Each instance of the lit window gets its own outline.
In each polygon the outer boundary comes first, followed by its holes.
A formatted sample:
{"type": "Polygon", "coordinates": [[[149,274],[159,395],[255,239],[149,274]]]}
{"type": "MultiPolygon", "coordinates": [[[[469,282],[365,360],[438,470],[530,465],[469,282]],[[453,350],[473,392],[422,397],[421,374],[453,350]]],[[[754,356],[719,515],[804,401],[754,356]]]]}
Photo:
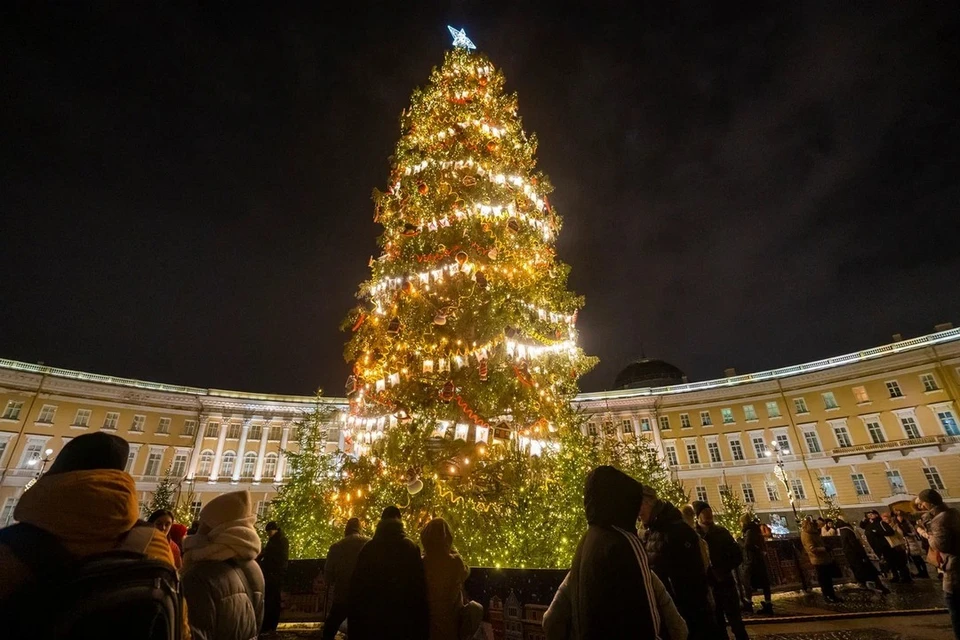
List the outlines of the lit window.
{"type": "Polygon", "coordinates": [[[947,435],[955,436],[960,435],[960,427],[958,427],[956,418],[950,410],[940,410],[936,412],[938,419],[947,435]]]}
{"type": "Polygon", "coordinates": [[[903,495],[907,493],[904,481],[899,471],[897,470],[886,470],[886,476],[893,496],[894,495],[903,495]]]}
{"type": "Polygon", "coordinates": [[[866,424],[867,429],[873,443],[877,444],[885,442],[886,440],[882,427],[878,421],[868,421],[866,424]]]}
{"type": "Polygon", "coordinates": [[[856,386],[852,388],[852,390],[856,404],[862,404],[870,402],[869,396],[864,386],[856,386]]]}
{"type": "Polygon", "coordinates": [[[945,489],[945,486],[936,467],[924,467],[923,470],[924,475],[931,489],[941,491],[945,489]]]}
{"type": "Polygon", "coordinates": [[[708,426],[712,425],[712,419],[710,415],[709,411],[700,411],[701,426],[708,426]]]}
{"type": "Polygon", "coordinates": [[[670,428],[669,416],[659,416],[659,423],[661,430],[669,430],[670,428]]]}
{"type": "Polygon", "coordinates": [[[754,504],[756,501],[754,492],[751,484],[747,483],[741,483],[741,489],[743,494],[744,504],[754,504]]]}
{"type": "Polygon", "coordinates": [[[12,420],[18,420],[21,412],[24,405],[24,401],[14,401],[10,400],[7,404],[2,416],[3,419],[12,420]]]}
{"type": "Polygon", "coordinates": [[[743,408],[745,420],[750,421],[757,420],[758,418],[755,409],[753,405],[744,405],[743,408]]]}
{"type": "Polygon", "coordinates": [[[695,443],[690,443],[686,445],[686,450],[688,458],[690,464],[699,464],[700,460],[699,457],[699,453],[697,447],[695,443]]]}
{"type": "Polygon", "coordinates": [[[810,430],[804,433],[805,440],[809,453],[819,453],[823,451],[816,431],[810,430]]]}
{"type": "Polygon", "coordinates": [[[920,378],[925,392],[931,392],[939,390],[939,386],[936,379],[933,374],[928,373],[926,374],[922,374],[920,378]]]}
{"type": "Polygon", "coordinates": [[[722,420],[724,424],[729,424],[735,422],[734,418],[733,413],[731,408],[722,408],[721,411],[722,416],[722,420]]]}
{"type": "Polygon", "coordinates": [[[847,428],[844,426],[835,426],[833,429],[839,447],[844,448],[851,447],[852,443],[847,428]]]}
{"type": "Polygon", "coordinates": [[[776,418],[782,416],[777,401],[770,401],[766,403],[766,410],[769,418],[776,418]]]}
{"type": "Polygon", "coordinates": [[[837,493],[833,479],[829,476],[824,476],[819,479],[824,497],[832,498],[837,496],[837,493]]]}
{"type": "Polygon", "coordinates": [[[794,478],[790,480],[791,489],[795,499],[802,500],[806,499],[805,489],[802,480],[798,478],[794,478]]]}
{"type": "Polygon", "coordinates": [[[736,438],[730,439],[729,443],[732,455],[734,461],[741,461],[745,460],[745,456],[740,440],[736,438]]]}
{"type": "Polygon", "coordinates": [[[135,415],[130,429],[131,432],[143,432],[145,423],[145,415],[135,415]]]}
{"type": "Polygon", "coordinates": [[[857,496],[869,496],[870,494],[869,488],[864,476],[861,473],[851,474],[851,477],[857,496]]]}
{"type": "Polygon", "coordinates": [[[57,408],[55,405],[44,405],[41,410],[38,418],[37,422],[44,424],[52,424],[54,420],[56,414],[57,408]]]}
{"type": "Polygon", "coordinates": [[[898,382],[894,380],[886,382],[886,387],[888,391],[891,398],[899,398],[904,396],[899,386],[898,382]]]}
{"type": "Polygon", "coordinates": [[[85,427],[89,426],[89,422],[91,415],[91,410],[87,409],[81,409],[77,411],[73,425],[79,427],[85,427]]]}
{"type": "Polygon", "coordinates": [[[197,423],[193,420],[185,420],[184,425],[182,432],[182,435],[187,436],[191,436],[195,435],[197,423]]]}
{"type": "Polygon", "coordinates": [[[708,502],[707,492],[706,487],[697,485],[695,488],[695,491],[698,501],[708,502]]]}
{"type": "Polygon", "coordinates": [[[690,428],[691,424],[689,419],[689,415],[685,413],[680,414],[681,428],[690,428]]]}
{"type": "Polygon", "coordinates": [[[793,399],[795,407],[795,413],[800,414],[805,414],[809,412],[807,405],[804,398],[800,397],[793,399]]]}
{"type": "Polygon", "coordinates": [[[102,428],[103,430],[114,431],[117,429],[119,420],[119,413],[115,412],[107,412],[104,421],[102,428]]]}
{"type": "Polygon", "coordinates": [[[170,429],[171,419],[168,417],[163,417],[159,419],[158,424],[156,431],[157,434],[168,434],[170,429]]]}
{"type": "Polygon", "coordinates": [[[918,426],[914,417],[912,416],[901,416],[900,421],[905,434],[906,438],[911,439],[920,438],[921,436],[918,426]]]}
{"type": "Polygon", "coordinates": [[[649,432],[652,430],[650,420],[647,418],[640,418],[641,430],[643,432],[649,432]]]}
{"type": "Polygon", "coordinates": [[[825,392],[821,394],[824,403],[824,407],[826,410],[835,409],[839,407],[833,392],[825,392]]]}
{"type": "Polygon", "coordinates": [[[671,466],[677,466],[679,463],[677,453],[674,445],[666,445],[665,450],[668,463],[671,466]]]}
{"type": "Polygon", "coordinates": [[[721,456],[719,447],[717,442],[708,442],[707,445],[708,453],[711,463],[721,463],[721,456]]]}

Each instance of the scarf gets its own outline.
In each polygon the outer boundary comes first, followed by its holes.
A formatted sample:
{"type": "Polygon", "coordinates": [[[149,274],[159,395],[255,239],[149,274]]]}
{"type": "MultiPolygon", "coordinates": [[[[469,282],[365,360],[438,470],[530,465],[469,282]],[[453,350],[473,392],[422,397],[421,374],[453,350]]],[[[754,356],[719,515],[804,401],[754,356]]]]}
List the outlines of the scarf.
{"type": "Polygon", "coordinates": [[[228,521],[204,533],[202,532],[187,537],[184,541],[184,568],[196,562],[207,560],[222,561],[233,559],[246,561],[255,559],[261,550],[261,541],[254,527],[256,516],[252,515],[228,521]]]}

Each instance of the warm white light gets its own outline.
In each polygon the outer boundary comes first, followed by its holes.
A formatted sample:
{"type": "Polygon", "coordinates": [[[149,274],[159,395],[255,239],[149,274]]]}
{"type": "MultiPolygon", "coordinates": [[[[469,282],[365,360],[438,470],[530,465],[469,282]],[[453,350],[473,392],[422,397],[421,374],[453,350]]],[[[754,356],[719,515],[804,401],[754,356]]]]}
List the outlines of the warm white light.
{"type": "Polygon", "coordinates": [[[771,451],[767,450],[765,452],[766,457],[771,457],[772,455],[771,451]]]}

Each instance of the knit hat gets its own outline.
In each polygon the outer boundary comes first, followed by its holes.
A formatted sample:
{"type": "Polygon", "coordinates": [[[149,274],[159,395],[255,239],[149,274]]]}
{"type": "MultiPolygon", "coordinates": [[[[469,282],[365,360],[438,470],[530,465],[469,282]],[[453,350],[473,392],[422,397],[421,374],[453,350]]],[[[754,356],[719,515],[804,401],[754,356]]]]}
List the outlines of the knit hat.
{"type": "Polygon", "coordinates": [[[179,523],[172,524],[168,534],[169,539],[181,547],[182,543],[187,533],[187,527],[179,523]]]}
{"type": "Polygon", "coordinates": [[[934,506],[938,506],[943,504],[943,500],[941,494],[935,490],[931,489],[925,489],[918,494],[919,500],[934,506]]]}
{"type": "Polygon", "coordinates": [[[213,529],[225,523],[252,516],[251,496],[248,490],[241,490],[220,495],[209,502],[201,509],[199,516],[201,524],[201,529],[213,529]]]}
{"type": "Polygon", "coordinates": [[[273,521],[269,521],[266,525],[265,527],[265,531],[269,532],[270,531],[277,531],[281,530],[277,522],[273,521]]]}
{"type": "Polygon", "coordinates": [[[78,471],[105,469],[123,471],[126,467],[129,450],[129,444],[121,437],[101,432],[97,432],[78,436],[66,444],[56,458],[48,471],[47,475],[78,471]]]}
{"type": "Polygon", "coordinates": [[[694,510],[695,516],[699,517],[702,511],[707,509],[711,509],[710,505],[706,501],[693,501],[692,506],[694,510]]]}
{"type": "Polygon", "coordinates": [[[381,520],[395,519],[398,520],[402,518],[402,515],[398,507],[391,505],[384,509],[381,516],[381,520]]]}
{"type": "Polygon", "coordinates": [[[361,528],[361,524],[359,518],[353,517],[348,520],[346,524],[345,531],[345,535],[350,535],[360,533],[361,528]]]}

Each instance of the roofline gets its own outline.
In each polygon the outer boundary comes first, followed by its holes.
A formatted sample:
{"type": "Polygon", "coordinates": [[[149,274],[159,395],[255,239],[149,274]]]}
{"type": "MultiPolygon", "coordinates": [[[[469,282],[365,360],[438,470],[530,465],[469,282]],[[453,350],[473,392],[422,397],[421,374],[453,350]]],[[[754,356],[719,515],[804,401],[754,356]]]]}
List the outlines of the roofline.
{"type": "MultiPolygon", "coordinates": [[[[960,340],[960,327],[946,330],[861,351],[811,362],[764,371],[711,380],[658,387],[583,393],[576,396],[573,402],[583,402],[669,395],[735,386],[778,379],[874,359],[885,356],[960,340]]],[[[268,394],[194,387],[147,381],[85,372],[0,358],[0,369],[4,369],[68,379],[155,391],[189,395],[260,401],[286,402],[298,404],[306,404],[316,402],[316,396],[268,394]]],[[[336,397],[323,397],[319,400],[326,405],[347,405],[347,399],[336,397]]]]}

